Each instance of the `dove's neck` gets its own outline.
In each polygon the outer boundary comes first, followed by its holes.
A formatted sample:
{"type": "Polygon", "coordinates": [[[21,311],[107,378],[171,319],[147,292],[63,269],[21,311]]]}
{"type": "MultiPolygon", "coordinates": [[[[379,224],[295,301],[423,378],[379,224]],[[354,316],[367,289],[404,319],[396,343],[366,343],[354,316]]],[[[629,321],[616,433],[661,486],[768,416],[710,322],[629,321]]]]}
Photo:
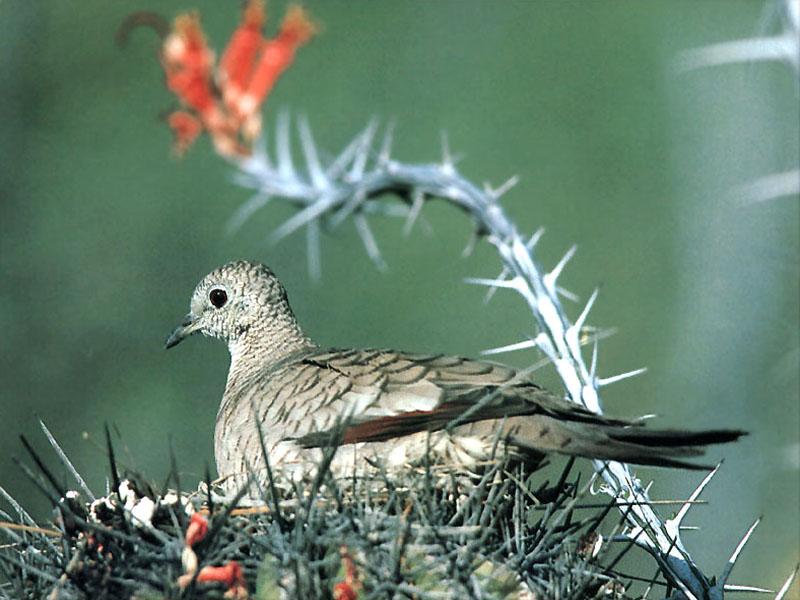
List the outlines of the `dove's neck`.
{"type": "Polygon", "coordinates": [[[284,322],[272,321],[268,327],[251,328],[243,332],[235,338],[231,338],[228,343],[231,359],[228,381],[229,385],[237,379],[245,378],[249,375],[259,373],[272,367],[285,358],[302,351],[312,349],[317,346],[304,333],[293,318],[284,322]]]}

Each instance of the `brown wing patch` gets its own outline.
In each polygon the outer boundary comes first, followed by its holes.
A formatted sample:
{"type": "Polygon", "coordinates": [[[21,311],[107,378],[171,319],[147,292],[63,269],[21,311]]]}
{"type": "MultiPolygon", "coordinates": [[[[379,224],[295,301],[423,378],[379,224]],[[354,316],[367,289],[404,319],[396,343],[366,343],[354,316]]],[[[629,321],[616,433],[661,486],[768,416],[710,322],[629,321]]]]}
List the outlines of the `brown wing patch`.
{"type": "MultiPolygon", "coordinates": [[[[414,410],[388,416],[379,416],[361,420],[354,418],[342,425],[340,431],[332,430],[315,432],[294,439],[300,445],[306,447],[316,447],[329,445],[336,442],[343,444],[384,441],[398,437],[426,431],[436,431],[447,427],[453,420],[462,415],[474,404],[470,401],[445,403],[431,410],[414,410]]],[[[475,412],[465,419],[462,424],[491,419],[535,414],[540,411],[534,403],[518,402],[513,404],[489,405],[475,412]]],[[[484,393],[491,393],[490,389],[484,393]]]]}

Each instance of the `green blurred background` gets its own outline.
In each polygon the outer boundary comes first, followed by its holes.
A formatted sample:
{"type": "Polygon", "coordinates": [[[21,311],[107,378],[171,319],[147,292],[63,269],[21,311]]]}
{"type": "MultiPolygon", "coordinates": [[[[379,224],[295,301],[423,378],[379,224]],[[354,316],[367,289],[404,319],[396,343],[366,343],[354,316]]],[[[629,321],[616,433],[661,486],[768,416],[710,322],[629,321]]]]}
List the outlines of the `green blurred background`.
{"type": "MultiPolygon", "coordinates": [[[[760,1],[718,2],[308,2],[309,9],[325,29],[284,76],[266,106],[265,123],[272,125],[279,107],[308,114],[320,146],[334,154],[373,116],[397,119],[396,157],[413,163],[437,160],[441,130],[446,130],[465,176],[498,184],[515,173],[522,179],[504,202],[522,230],[547,227],[538,257],[549,266],[575,241],[580,249],[561,281],[584,298],[599,284],[602,292],[590,321],[620,331],[600,345],[601,375],[647,366],[648,374],[604,389],[605,409],[619,415],[659,413],[658,426],[744,427],[754,434],[736,445],[712,450],[711,461],[725,456],[725,466],[690,519],[702,532],[687,532],[684,539],[704,569],[716,574],[753,518],[766,515],[733,578],[738,582],[778,587],[799,558],[798,197],[750,205],[731,192],[737,185],[798,164],[797,75],[783,64],[741,65],[677,74],[672,66],[679,50],[755,34],[761,13],[760,1]]],[[[38,515],[46,516],[46,504],[13,463],[22,433],[46,450],[36,419],[42,417],[91,485],[102,490],[107,466],[101,449],[103,423],[115,423],[122,435],[122,460],[160,482],[167,473],[170,435],[186,482],[197,480],[212,457],[212,430],[229,360],[222,344],[197,338],[165,354],[162,340],[185,312],[195,281],[218,264],[240,256],[264,260],[281,275],[303,325],[321,344],[389,347],[476,355],[482,349],[517,341],[532,332],[532,319],[519,299],[502,293],[486,308],[482,290],[462,284],[462,277],[496,275],[497,259],[487,247],[462,260],[470,224],[461,214],[437,204],[425,210],[435,235],[403,237],[398,220],[372,222],[390,269],[382,274],[371,265],[351,224],[323,239],[323,278],[316,284],[308,278],[302,234],[271,247],[266,235],[292,211],[276,202],[252,218],[236,236],[225,236],[224,223],[249,194],[231,183],[232,171],[202,139],[182,161],[170,157],[170,132],[157,116],[172,104],[156,59],[156,37],[138,30],[124,52],[113,45],[114,30],[133,10],[200,10],[212,44],[220,50],[238,20],[238,2],[83,1],[79,2],[1,2],[0,7],[0,300],[0,423],[0,483],[38,515]]],[[[698,481],[698,474],[641,470],[657,498],[684,498],[698,481]]],[[[516,353],[503,359],[521,367],[535,360],[531,353],[516,353]]],[[[272,32],[286,4],[270,2],[272,32]]],[[[547,368],[540,375],[549,385],[559,385],[547,368]]]]}

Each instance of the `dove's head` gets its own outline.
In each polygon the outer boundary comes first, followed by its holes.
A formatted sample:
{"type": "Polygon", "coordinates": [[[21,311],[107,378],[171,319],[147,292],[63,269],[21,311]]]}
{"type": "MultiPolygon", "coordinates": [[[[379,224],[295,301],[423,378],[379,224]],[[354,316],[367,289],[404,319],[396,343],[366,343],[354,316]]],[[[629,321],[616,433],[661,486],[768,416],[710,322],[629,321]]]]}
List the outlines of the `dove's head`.
{"type": "Polygon", "coordinates": [[[262,350],[272,354],[299,341],[308,341],[300,330],[289,305],[285,289],[271,270],[263,264],[240,260],[226,264],[205,276],[196,287],[190,302],[190,311],[181,323],[166,340],[166,348],[174,346],[190,335],[197,333],[225,340],[233,351],[247,339],[254,350],[262,350]]]}

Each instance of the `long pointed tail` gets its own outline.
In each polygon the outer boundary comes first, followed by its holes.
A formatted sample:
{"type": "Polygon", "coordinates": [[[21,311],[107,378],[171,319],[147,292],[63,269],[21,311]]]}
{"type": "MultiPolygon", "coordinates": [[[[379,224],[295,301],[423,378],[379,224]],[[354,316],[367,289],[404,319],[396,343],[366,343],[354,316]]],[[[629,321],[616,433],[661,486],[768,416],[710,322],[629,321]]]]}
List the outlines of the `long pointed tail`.
{"type": "Polygon", "coordinates": [[[651,430],[639,427],[610,426],[597,423],[566,422],[548,417],[538,417],[534,427],[526,427],[517,432],[512,432],[508,442],[522,450],[538,451],[545,450],[595,459],[608,460],[637,464],[698,470],[706,470],[712,467],[691,462],[684,459],[703,455],[707,445],[733,442],[747,433],[739,430],[717,430],[693,431],[665,429],[651,430]]]}

